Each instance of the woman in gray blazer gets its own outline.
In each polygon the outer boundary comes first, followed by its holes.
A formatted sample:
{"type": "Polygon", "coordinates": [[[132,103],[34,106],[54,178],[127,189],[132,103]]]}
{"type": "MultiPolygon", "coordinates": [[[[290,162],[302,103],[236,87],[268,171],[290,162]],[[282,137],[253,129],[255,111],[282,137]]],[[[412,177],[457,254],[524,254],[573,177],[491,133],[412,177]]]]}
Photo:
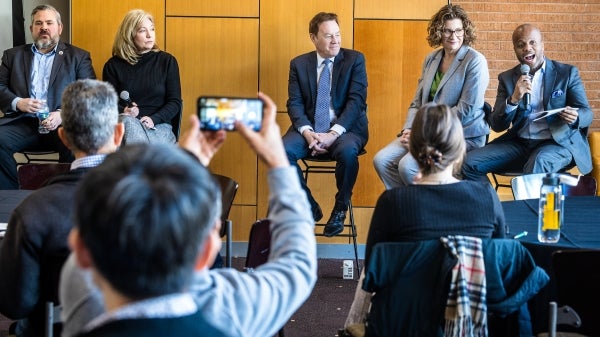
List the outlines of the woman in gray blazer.
{"type": "Polygon", "coordinates": [[[442,7],[432,18],[428,27],[428,44],[433,47],[442,47],[430,53],[425,59],[415,96],[409,107],[408,116],[403,129],[396,139],[379,151],[374,158],[374,166],[386,189],[412,184],[419,172],[417,162],[408,152],[408,143],[412,121],[417,110],[426,103],[431,102],[448,105],[461,121],[467,146],[467,151],[484,146],[490,128],[485,121],[484,104],[484,95],[489,82],[489,73],[485,57],[470,46],[476,39],[475,28],[465,11],[457,5],[450,4],[442,7]]]}

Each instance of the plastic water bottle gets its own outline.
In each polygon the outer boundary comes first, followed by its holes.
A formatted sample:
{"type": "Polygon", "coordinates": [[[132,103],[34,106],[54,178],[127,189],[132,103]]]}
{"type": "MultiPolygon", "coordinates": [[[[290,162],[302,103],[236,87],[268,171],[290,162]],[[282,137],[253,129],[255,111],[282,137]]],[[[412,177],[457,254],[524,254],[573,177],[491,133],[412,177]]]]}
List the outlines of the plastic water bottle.
{"type": "Polygon", "coordinates": [[[50,131],[43,126],[42,123],[45,119],[49,117],[50,111],[49,113],[49,108],[45,99],[41,99],[42,105],[42,106],[39,111],[36,112],[36,116],[37,116],[39,121],[38,132],[41,134],[48,134],[50,131]]]}
{"type": "Polygon", "coordinates": [[[545,243],[555,243],[559,241],[560,237],[560,231],[563,221],[563,195],[559,177],[555,174],[550,173],[544,178],[540,193],[539,205],[538,228],[538,241],[545,243]]]}

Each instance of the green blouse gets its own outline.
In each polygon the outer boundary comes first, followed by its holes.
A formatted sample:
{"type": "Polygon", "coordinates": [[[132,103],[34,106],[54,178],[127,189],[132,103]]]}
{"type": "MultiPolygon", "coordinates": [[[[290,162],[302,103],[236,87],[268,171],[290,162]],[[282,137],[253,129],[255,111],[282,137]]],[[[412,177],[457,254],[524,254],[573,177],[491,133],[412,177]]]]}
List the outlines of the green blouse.
{"type": "Polygon", "coordinates": [[[444,73],[439,70],[436,73],[431,86],[429,96],[429,101],[432,101],[438,88],[441,81],[444,75],[444,73]]]}

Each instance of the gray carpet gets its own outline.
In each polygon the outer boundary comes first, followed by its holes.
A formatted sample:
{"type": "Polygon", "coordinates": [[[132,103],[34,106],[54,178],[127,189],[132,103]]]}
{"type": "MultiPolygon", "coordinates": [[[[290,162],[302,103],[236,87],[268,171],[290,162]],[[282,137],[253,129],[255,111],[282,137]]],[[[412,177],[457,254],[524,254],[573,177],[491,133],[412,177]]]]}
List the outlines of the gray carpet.
{"type": "MultiPolygon", "coordinates": [[[[319,259],[318,266],[318,279],[314,289],[308,299],[290,319],[286,324],[284,328],[285,337],[318,337],[337,336],[337,331],[343,327],[345,321],[352,302],[357,283],[357,280],[351,280],[343,279],[343,260],[333,259],[319,259]]],[[[234,268],[240,270],[244,264],[244,258],[234,258],[232,264],[234,268]]],[[[354,270],[355,279],[358,279],[357,270],[354,270]]]]}

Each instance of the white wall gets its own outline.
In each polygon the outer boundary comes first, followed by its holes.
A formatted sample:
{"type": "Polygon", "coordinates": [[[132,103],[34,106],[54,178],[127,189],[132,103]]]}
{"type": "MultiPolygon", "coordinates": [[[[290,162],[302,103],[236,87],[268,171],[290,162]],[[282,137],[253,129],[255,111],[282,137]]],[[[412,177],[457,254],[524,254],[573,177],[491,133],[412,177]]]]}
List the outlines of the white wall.
{"type": "Polygon", "coordinates": [[[63,30],[61,36],[61,41],[66,42],[70,42],[70,0],[23,0],[23,7],[25,22],[25,35],[27,44],[32,42],[31,35],[29,29],[31,22],[31,12],[37,5],[44,4],[49,4],[53,6],[60,12],[63,25],[63,30]]]}
{"type": "MultiPolygon", "coordinates": [[[[61,17],[63,24],[63,31],[61,35],[61,40],[64,42],[70,42],[70,0],[23,0],[24,26],[26,42],[31,43],[32,41],[29,29],[31,22],[31,12],[35,6],[46,3],[52,5],[61,13],[61,17]]],[[[0,22],[5,23],[0,30],[0,52],[12,47],[13,43],[12,38],[12,1],[8,0],[5,0],[6,4],[0,5],[0,22]]]]}
{"type": "Polygon", "coordinates": [[[5,4],[0,7],[0,21],[3,27],[0,31],[0,53],[8,48],[12,47],[12,1],[7,0],[5,4]]]}

